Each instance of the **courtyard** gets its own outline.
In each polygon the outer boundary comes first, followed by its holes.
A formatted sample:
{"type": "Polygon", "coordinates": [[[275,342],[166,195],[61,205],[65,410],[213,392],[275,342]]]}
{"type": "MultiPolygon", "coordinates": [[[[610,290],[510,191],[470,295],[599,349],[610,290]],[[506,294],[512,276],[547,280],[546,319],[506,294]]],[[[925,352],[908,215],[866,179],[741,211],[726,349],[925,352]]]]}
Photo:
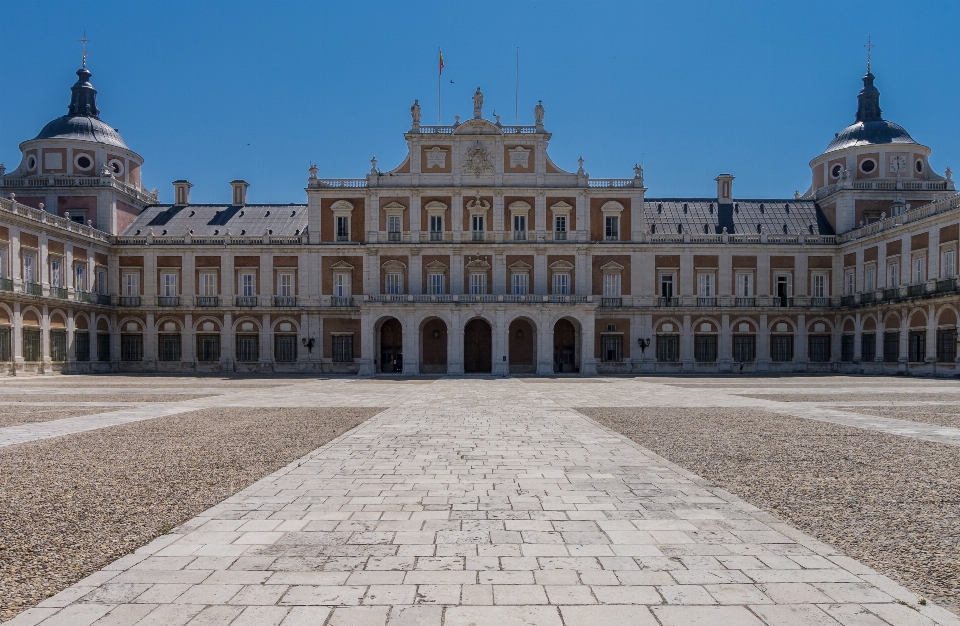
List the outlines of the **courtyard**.
{"type": "Polygon", "coordinates": [[[678,378],[350,378],[67,376],[0,380],[0,619],[16,626],[68,624],[393,625],[779,624],[960,624],[960,497],[960,385],[946,380],[833,376],[678,378]]]}

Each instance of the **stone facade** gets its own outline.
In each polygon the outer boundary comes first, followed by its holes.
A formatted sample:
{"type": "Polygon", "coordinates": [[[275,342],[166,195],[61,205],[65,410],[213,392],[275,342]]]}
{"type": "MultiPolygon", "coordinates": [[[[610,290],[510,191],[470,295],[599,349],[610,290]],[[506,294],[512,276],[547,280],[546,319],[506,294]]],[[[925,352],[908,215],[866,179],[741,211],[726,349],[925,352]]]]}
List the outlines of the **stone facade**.
{"type": "MultiPolygon", "coordinates": [[[[856,121],[811,162],[812,184],[806,194],[784,199],[736,199],[732,175],[718,175],[716,198],[649,198],[640,166],[625,179],[593,179],[582,168],[567,172],[550,160],[542,104],[535,111],[535,126],[505,126],[482,119],[482,95],[473,118],[453,126],[423,126],[413,107],[407,157],[390,172],[373,167],[363,179],[324,179],[311,167],[303,206],[247,204],[245,181],[233,181],[229,204],[191,204],[189,181],[175,181],[174,204],[161,204],[141,187],[141,159],[116,137],[46,131],[21,145],[23,160],[15,171],[1,174],[0,245],[0,358],[9,372],[204,371],[300,371],[371,374],[556,373],[847,372],[952,375],[957,372],[957,265],[960,205],[949,170],[940,177],[927,165],[931,150],[879,115],[879,94],[868,71],[856,121]]],[[[91,98],[88,72],[80,73],[73,99],[91,98]]]]}

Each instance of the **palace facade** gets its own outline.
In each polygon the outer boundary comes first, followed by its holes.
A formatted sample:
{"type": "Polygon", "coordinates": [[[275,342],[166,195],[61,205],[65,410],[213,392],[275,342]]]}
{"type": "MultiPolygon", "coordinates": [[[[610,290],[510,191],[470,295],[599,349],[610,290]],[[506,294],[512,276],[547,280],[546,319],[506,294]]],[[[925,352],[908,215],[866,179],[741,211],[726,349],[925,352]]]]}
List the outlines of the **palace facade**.
{"type": "Polygon", "coordinates": [[[715,198],[650,198],[639,166],[628,179],[595,179],[580,168],[567,172],[550,159],[542,104],[535,106],[533,126],[507,126],[484,119],[479,88],[471,118],[450,126],[423,126],[417,102],[412,107],[406,159],[388,172],[373,166],[362,179],[325,179],[312,167],[306,182],[306,204],[248,204],[246,181],[233,181],[223,204],[193,204],[188,180],[174,181],[174,203],[164,204],[142,186],[142,160],[100,116],[89,70],[80,69],[67,112],[20,145],[22,160],[15,170],[0,172],[0,370],[11,373],[256,371],[377,374],[564,373],[831,372],[957,374],[957,257],[960,238],[960,203],[949,168],[942,177],[929,167],[930,149],[913,140],[903,128],[882,118],[874,75],[867,69],[854,123],[838,133],[810,163],[812,182],[806,194],[776,199],[738,198],[730,174],[718,175],[715,198]]]}

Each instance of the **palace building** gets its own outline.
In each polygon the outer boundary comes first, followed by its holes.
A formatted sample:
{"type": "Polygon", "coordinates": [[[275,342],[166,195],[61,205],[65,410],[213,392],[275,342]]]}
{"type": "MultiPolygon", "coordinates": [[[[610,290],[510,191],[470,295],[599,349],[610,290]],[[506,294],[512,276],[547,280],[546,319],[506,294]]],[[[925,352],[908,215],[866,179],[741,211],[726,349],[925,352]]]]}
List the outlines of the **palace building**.
{"type": "Polygon", "coordinates": [[[835,135],[812,161],[809,191],[786,198],[739,198],[731,174],[718,175],[714,198],[662,198],[649,195],[640,166],[629,179],[595,179],[580,168],[566,171],[549,157],[543,105],[536,104],[532,126],[507,126],[484,118],[481,90],[474,95],[473,117],[449,126],[423,126],[418,103],[412,105],[405,160],[383,172],[374,159],[369,173],[357,179],[326,179],[310,168],[304,204],[249,204],[246,181],[232,181],[222,204],[193,204],[188,180],[174,181],[174,203],[164,204],[142,185],[144,161],[100,115],[88,69],[79,69],[67,113],[21,144],[22,160],[13,171],[0,170],[0,370],[11,374],[115,372],[306,372],[338,374],[582,374],[765,372],[904,373],[947,376],[957,374],[959,200],[949,168],[941,177],[929,167],[930,149],[881,116],[880,95],[868,65],[854,122],[835,135]]]}

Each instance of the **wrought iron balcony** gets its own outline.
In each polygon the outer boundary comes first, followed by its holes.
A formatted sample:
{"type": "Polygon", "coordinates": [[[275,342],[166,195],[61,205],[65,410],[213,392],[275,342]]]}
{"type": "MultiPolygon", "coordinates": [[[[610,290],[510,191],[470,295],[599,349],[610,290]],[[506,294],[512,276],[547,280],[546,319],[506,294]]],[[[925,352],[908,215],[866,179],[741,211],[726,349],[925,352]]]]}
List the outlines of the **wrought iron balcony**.
{"type": "Polygon", "coordinates": [[[883,291],[883,297],[885,301],[895,300],[900,297],[899,287],[895,287],[893,288],[885,288],[883,291]]]}
{"type": "Polygon", "coordinates": [[[180,296],[159,296],[157,300],[158,306],[163,307],[174,307],[179,306],[180,302],[180,296]]]}
{"type": "Polygon", "coordinates": [[[811,307],[829,307],[832,305],[832,301],[830,297],[811,297],[811,307]]]}
{"type": "Polygon", "coordinates": [[[560,241],[567,240],[567,232],[565,231],[555,231],[554,234],[554,240],[556,241],[560,241]]]}
{"type": "Polygon", "coordinates": [[[841,297],[841,306],[845,307],[856,306],[856,299],[854,295],[846,295],[841,297]]]}
{"type": "Polygon", "coordinates": [[[513,230],[513,241],[527,241],[527,230],[513,230]]]}
{"type": "Polygon", "coordinates": [[[238,307],[254,307],[258,305],[259,301],[258,296],[236,296],[235,301],[235,305],[238,307]]]}
{"type": "Polygon", "coordinates": [[[471,241],[484,241],[486,232],[484,231],[471,231],[471,241]]]}
{"type": "Polygon", "coordinates": [[[197,307],[215,307],[219,306],[219,296],[196,296],[195,302],[197,307]]]}
{"type": "Polygon", "coordinates": [[[756,307],[756,297],[741,297],[737,296],[734,303],[736,307],[756,307]]]}
{"type": "Polygon", "coordinates": [[[402,239],[402,233],[400,232],[392,231],[388,233],[388,241],[393,242],[400,242],[402,239]]]}
{"type": "Polygon", "coordinates": [[[23,285],[23,290],[25,294],[36,296],[42,296],[42,287],[39,283],[34,283],[25,282],[23,285]]]}
{"type": "Polygon", "coordinates": [[[443,232],[439,231],[430,231],[429,236],[429,241],[443,241],[443,232]]]}
{"type": "Polygon", "coordinates": [[[352,296],[331,296],[331,307],[355,307],[354,300],[352,296]]]}
{"type": "Polygon", "coordinates": [[[680,307],[680,299],[677,297],[657,297],[657,307],[680,307]]]}
{"type": "Polygon", "coordinates": [[[873,303],[876,299],[874,291],[869,291],[860,294],[860,304],[864,305],[873,303]]]}
{"type": "Polygon", "coordinates": [[[9,278],[0,278],[0,291],[13,291],[13,280],[9,278]]]}
{"type": "Polygon", "coordinates": [[[111,297],[109,294],[97,294],[97,303],[101,305],[112,305],[111,297]]]}
{"type": "Polygon", "coordinates": [[[622,297],[601,297],[601,308],[622,308],[622,297]]]}
{"type": "Polygon", "coordinates": [[[794,304],[794,298],[786,296],[777,296],[779,297],[774,297],[773,304],[775,306],[786,308],[792,307],[794,304]]]}
{"type": "Polygon", "coordinates": [[[718,300],[716,297],[697,297],[697,307],[716,307],[718,300]]]}
{"type": "Polygon", "coordinates": [[[925,283],[919,283],[917,284],[912,284],[908,286],[908,297],[922,297],[925,293],[925,283]]]}
{"type": "Polygon", "coordinates": [[[62,287],[51,286],[50,291],[50,296],[54,298],[63,299],[67,299],[67,289],[62,287]]]}
{"type": "Polygon", "coordinates": [[[119,305],[123,307],[136,307],[140,306],[141,302],[140,296],[119,296],[119,305]]]}
{"type": "Polygon", "coordinates": [[[956,278],[948,278],[946,279],[941,279],[937,280],[936,285],[936,293],[945,293],[954,291],[956,288],[956,278]]]}
{"type": "Polygon", "coordinates": [[[349,235],[345,234],[337,234],[336,237],[336,241],[339,242],[345,242],[349,241],[349,235]]]}
{"type": "Polygon", "coordinates": [[[296,296],[274,296],[273,303],[275,307],[296,307],[296,296]]]}

